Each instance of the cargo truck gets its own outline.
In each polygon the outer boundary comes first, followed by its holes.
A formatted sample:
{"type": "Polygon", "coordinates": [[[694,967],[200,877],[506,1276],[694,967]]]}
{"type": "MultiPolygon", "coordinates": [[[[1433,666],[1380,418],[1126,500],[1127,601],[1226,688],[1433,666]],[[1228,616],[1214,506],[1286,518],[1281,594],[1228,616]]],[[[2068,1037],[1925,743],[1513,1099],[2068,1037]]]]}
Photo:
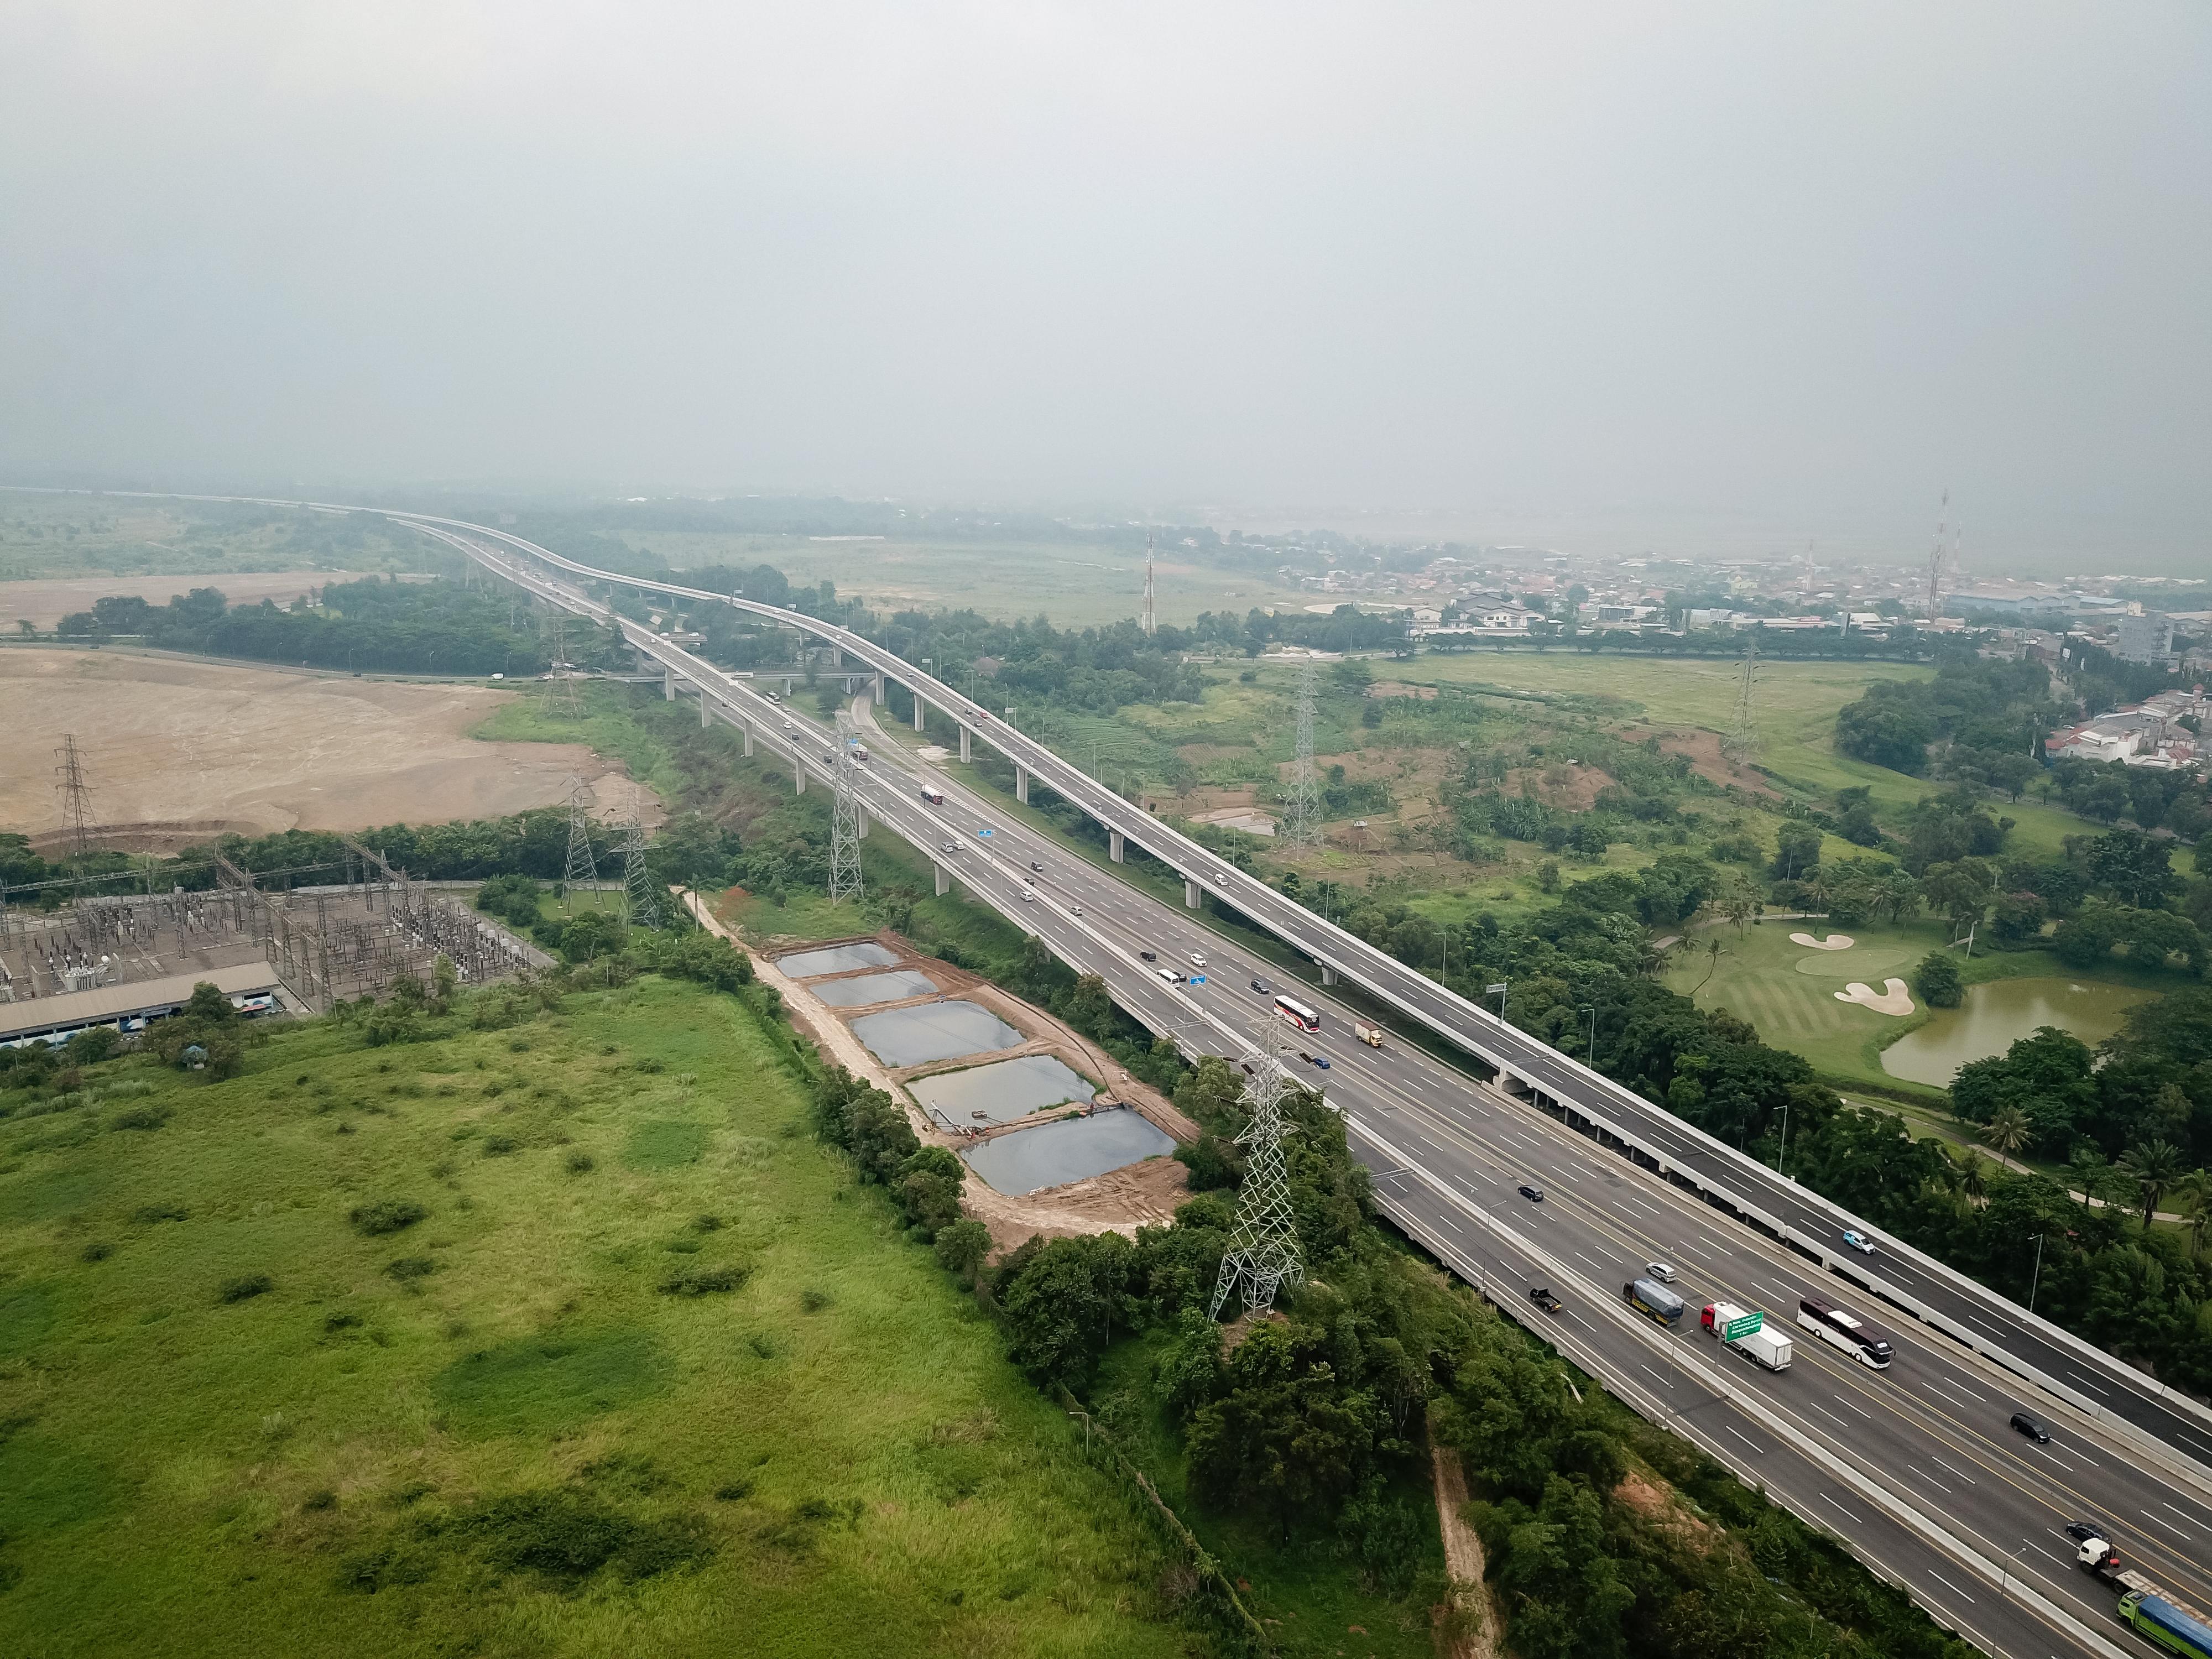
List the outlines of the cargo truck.
{"type": "Polygon", "coordinates": [[[1622,1285],[1622,1294],[1628,1304],[1661,1323],[1670,1327],[1679,1322],[1686,1308],[1684,1299],[1665,1286],[1648,1278],[1641,1278],[1622,1285]]]}
{"type": "Polygon", "coordinates": [[[2122,1593],[2115,1614],[2156,1647],[2194,1659],[2212,1659],[2212,1625],[2198,1612],[2138,1571],[2127,1566],[2117,1548],[2103,1537],[2091,1536],[2081,1542],[2076,1555],[2079,1566],[2122,1593]]]}
{"type": "Polygon", "coordinates": [[[1354,1019],[1352,1031],[1358,1041],[1372,1048],[1380,1049],[1383,1045],[1383,1034],[1379,1029],[1354,1019]]]}
{"type": "Polygon", "coordinates": [[[944,803],[944,796],[941,791],[932,786],[924,784],[920,787],[920,797],[927,805],[941,806],[944,803]]]}
{"type": "Polygon", "coordinates": [[[1716,1302],[1702,1309],[1701,1328],[1722,1339],[1723,1345],[1773,1372],[1790,1368],[1794,1358],[1793,1344],[1786,1334],[1765,1324],[1764,1313],[1724,1302],[1716,1302]]]}

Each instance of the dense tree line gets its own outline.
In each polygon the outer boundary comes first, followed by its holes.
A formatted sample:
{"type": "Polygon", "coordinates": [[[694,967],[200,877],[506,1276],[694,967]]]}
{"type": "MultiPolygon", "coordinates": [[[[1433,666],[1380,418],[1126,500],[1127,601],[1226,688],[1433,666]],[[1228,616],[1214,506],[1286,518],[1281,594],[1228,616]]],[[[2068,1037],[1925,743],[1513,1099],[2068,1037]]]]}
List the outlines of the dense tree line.
{"type": "Polygon", "coordinates": [[[1914,776],[1936,774],[2018,792],[2036,775],[2042,737],[2075,706],[2053,692],[2050,672],[2040,663],[1989,661],[1954,647],[1941,653],[1936,675],[1925,681],[1876,680],[1836,716],[1837,746],[1842,753],[1914,776]]]}
{"type": "MultiPolygon", "coordinates": [[[[137,596],[103,596],[87,611],[70,614],[58,627],[61,636],[99,641],[125,635],[163,648],[359,672],[530,676],[544,672],[552,660],[533,613],[492,593],[451,581],[406,582],[371,579],[325,586],[319,607],[280,608],[271,600],[233,608],[216,587],[196,588],[158,607],[137,596]]],[[[581,666],[605,666],[627,655],[627,650],[604,631],[577,623],[568,629],[568,657],[581,666]]]]}

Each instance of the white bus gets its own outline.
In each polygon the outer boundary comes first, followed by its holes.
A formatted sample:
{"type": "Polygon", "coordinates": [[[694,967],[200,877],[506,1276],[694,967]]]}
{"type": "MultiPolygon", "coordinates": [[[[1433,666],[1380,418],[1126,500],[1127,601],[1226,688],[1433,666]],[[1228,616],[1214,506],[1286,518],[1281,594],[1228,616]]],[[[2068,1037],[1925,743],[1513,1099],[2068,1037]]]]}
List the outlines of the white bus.
{"type": "Polygon", "coordinates": [[[1285,995],[1277,995],[1274,1000],[1275,1011],[1284,1018],[1303,1031],[1316,1032],[1321,1029],[1321,1018],[1317,1012],[1285,995]]]}
{"type": "Polygon", "coordinates": [[[1798,1322],[1800,1327],[1872,1369],[1887,1369],[1892,1363],[1894,1349],[1887,1331],[1840,1306],[1820,1298],[1808,1297],[1801,1301],[1798,1322]]]}

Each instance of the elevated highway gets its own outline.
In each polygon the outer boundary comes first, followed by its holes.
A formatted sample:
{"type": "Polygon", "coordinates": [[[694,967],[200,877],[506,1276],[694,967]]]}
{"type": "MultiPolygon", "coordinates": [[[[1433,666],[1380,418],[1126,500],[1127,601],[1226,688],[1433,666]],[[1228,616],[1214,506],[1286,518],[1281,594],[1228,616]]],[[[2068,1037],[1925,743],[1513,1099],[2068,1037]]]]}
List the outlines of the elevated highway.
{"type": "MultiPolygon", "coordinates": [[[[2112,1617],[2112,1593],[2073,1568],[2066,1522],[2094,1517],[2152,1575],[2199,1606],[2212,1602],[2212,1424],[2191,1403],[1960,1277],[1891,1245],[1869,1265],[1830,1244],[1853,1218],[1312,916],[1140,812],[965,698],[855,635],[799,614],[739,599],[738,608],[813,634],[961,723],[963,750],[978,738],[1182,876],[1187,900],[1208,892],[1465,1054],[1464,1069],[1395,1041],[1377,1052],[1347,1041],[1353,1012],[1322,990],[1299,989],[1323,1016],[1313,1048],[1333,1063],[1310,1075],[1346,1115],[1354,1152],[1372,1170],[1379,1204],[1410,1235],[1649,1417],[1665,1423],[1822,1530],[1987,1651],[2026,1656],[2147,1652],[2112,1617]],[[1680,1267],[1686,1301],[1734,1300],[1787,1322],[1804,1293],[1842,1300],[1893,1326],[1899,1357],[1887,1371],[1869,1371],[1800,1334],[1795,1365],[1769,1376],[1689,1329],[1665,1329],[1626,1310],[1619,1285],[1656,1259],[1680,1267]],[[2052,1443],[2033,1445],[2007,1426],[2020,1405],[2054,1421],[2052,1443]],[[1537,1312],[1526,1292],[1541,1286],[1564,1297],[1558,1316],[1537,1312]],[[1540,1205],[1518,1196],[1524,1182],[1545,1190],[1540,1205]]],[[[1280,973],[1188,910],[1162,905],[961,782],[957,767],[933,768],[885,742],[856,781],[867,816],[921,849],[939,873],[1036,934],[1079,971],[1101,974],[1121,1007],[1193,1055],[1243,1056],[1280,973]],[[1207,959],[1201,983],[1168,984],[1158,966],[1207,959]],[[940,807],[921,798],[925,778],[945,797],[940,807]]],[[[817,726],[637,624],[614,617],[674,694],[696,695],[702,720],[726,720],[788,759],[798,780],[829,778],[838,745],[817,726]]],[[[614,582],[704,605],[728,598],[580,566],[499,531],[421,515],[393,514],[555,604],[608,621],[612,613],[582,585],[614,582]]]]}

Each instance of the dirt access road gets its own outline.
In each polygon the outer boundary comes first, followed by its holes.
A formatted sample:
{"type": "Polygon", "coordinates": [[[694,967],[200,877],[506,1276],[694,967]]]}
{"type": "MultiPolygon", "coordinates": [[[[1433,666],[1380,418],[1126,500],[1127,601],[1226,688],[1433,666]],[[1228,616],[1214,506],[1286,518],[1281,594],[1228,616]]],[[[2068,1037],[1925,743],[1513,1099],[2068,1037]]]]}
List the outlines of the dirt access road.
{"type": "Polygon", "coordinates": [[[125,850],[169,851],[227,830],[255,836],[289,829],[341,830],[499,816],[565,799],[568,779],[580,774],[592,783],[601,812],[629,811],[629,785],[617,768],[581,744],[486,743],[465,734],[517,693],[470,684],[383,682],[96,652],[19,647],[0,650],[0,828],[39,836],[62,825],[53,751],[74,733],[99,824],[141,827],[106,843],[125,850]]]}

